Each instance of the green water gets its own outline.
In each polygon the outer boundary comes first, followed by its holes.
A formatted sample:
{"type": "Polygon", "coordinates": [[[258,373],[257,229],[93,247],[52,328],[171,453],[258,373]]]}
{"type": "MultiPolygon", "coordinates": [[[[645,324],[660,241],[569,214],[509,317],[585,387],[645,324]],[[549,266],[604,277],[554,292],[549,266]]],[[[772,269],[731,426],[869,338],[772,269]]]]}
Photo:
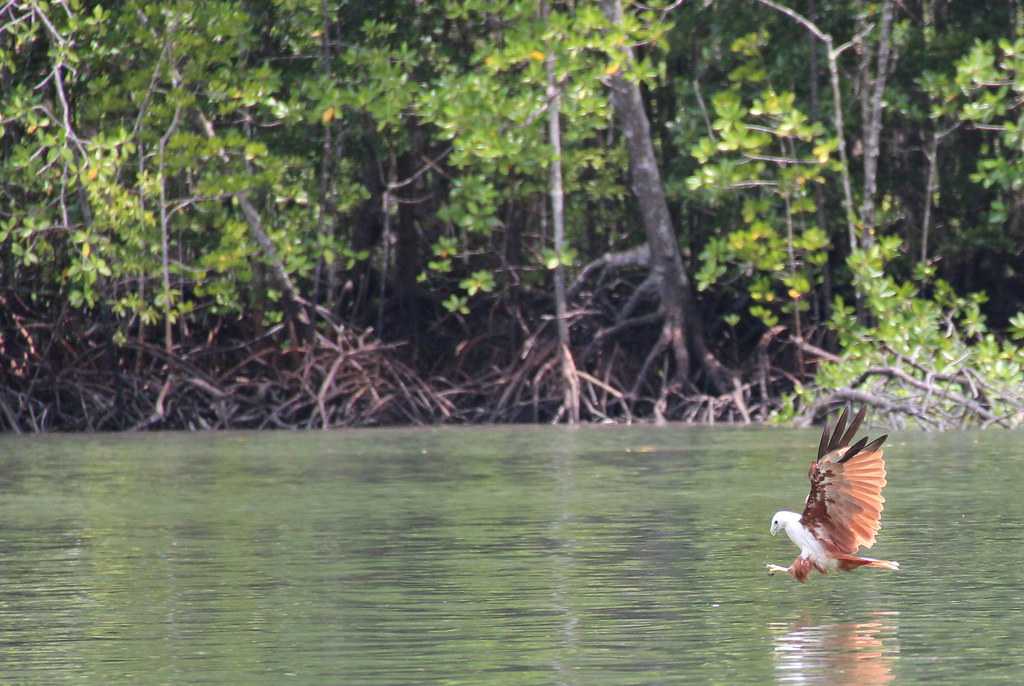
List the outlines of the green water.
{"type": "Polygon", "coordinates": [[[806,467],[818,441],[813,431],[668,428],[508,428],[251,434],[3,438],[0,448],[0,682],[326,684],[820,684],[1019,683],[1024,679],[1024,568],[1021,564],[1024,452],[1020,434],[1004,433],[893,436],[887,446],[890,482],[883,529],[872,555],[901,561],[904,571],[815,576],[806,586],[763,571],[765,561],[789,564],[797,551],[786,538],[768,536],[769,518],[777,508],[799,509],[806,494],[806,467]]]}

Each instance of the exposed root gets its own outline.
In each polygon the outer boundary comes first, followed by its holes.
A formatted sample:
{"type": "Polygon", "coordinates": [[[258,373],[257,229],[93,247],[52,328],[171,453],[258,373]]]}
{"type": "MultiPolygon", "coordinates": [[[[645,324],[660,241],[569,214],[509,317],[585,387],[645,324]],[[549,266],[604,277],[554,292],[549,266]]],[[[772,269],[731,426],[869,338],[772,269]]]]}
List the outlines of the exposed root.
{"type": "Polygon", "coordinates": [[[994,425],[1010,429],[1024,422],[1024,391],[1016,386],[1006,385],[997,388],[963,361],[954,371],[931,369],[888,348],[891,363],[869,367],[845,387],[821,392],[818,398],[804,408],[797,422],[802,425],[809,425],[838,405],[852,402],[873,406],[879,417],[895,428],[904,428],[909,420],[926,429],[941,430],[978,426],[983,428],[994,425]]]}
{"type": "Polygon", "coordinates": [[[325,428],[342,426],[447,422],[455,409],[444,388],[427,383],[395,354],[398,345],[384,344],[366,335],[338,328],[333,340],[319,335],[303,346],[283,349],[272,339],[223,351],[205,346],[171,355],[158,346],[133,343],[119,348],[103,340],[63,341],[60,347],[69,359],[37,362],[33,376],[9,374],[0,390],[0,421],[13,431],[82,430],[92,431],[134,429],[325,428]],[[103,364],[114,359],[113,369],[103,364]]]}
{"type": "MultiPolygon", "coordinates": [[[[678,421],[715,424],[763,421],[780,408],[782,395],[812,380],[816,366],[837,359],[816,341],[785,336],[785,327],[774,327],[761,336],[754,355],[734,359],[732,367],[706,363],[697,350],[687,375],[677,374],[679,336],[667,327],[655,303],[623,320],[621,307],[636,292],[622,279],[586,293],[567,317],[576,349],[561,351],[550,318],[532,318],[528,307],[512,311],[495,309],[476,335],[452,334],[452,350],[418,366],[409,345],[378,340],[371,332],[326,324],[329,336],[315,331],[299,346],[281,325],[245,338],[235,322],[214,320],[204,334],[180,341],[171,354],[161,346],[132,340],[116,346],[102,323],[67,322],[62,312],[55,326],[26,314],[29,309],[19,302],[0,315],[0,428],[15,432],[180,429],[311,428],[407,424],[562,421],[578,412],[582,422],[678,421]],[[807,363],[801,376],[797,349],[807,363]]],[[[873,405],[882,419],[900,428],[909,420],[927,428],[953,428],[966,425],[1015,425],[1024,421],[1024,393],[1018,388],[996,388],[968,365],[938,372],[892,352],[889,364],[869,367],[845,387],[819,393],[814,402],[800,408],[800,422],[811,423],[844,402],[873,405]]]]}

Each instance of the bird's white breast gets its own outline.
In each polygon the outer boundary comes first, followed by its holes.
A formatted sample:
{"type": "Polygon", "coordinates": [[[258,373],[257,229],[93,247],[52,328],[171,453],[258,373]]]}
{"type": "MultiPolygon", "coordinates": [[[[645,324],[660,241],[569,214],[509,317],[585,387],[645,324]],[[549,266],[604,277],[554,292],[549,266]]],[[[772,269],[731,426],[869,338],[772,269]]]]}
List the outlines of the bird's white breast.
{"type": "Polygon", "coordinates": [[[800,557],[808,558],[816,562],[820,565],[825,566],[830,560],[821,542],[807,529],[798,521],[790,521],[786,522],[785,530],[787,535],[795,545],[799,547],[801,551],[800,557]]]}

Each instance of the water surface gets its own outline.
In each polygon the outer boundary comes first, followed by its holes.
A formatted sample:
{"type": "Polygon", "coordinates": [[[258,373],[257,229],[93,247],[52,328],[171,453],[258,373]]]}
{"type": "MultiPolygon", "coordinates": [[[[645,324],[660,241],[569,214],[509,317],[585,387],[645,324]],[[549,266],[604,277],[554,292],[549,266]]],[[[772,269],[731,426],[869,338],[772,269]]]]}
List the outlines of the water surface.
{"type": "Polygon", "coordinates": [[[1024,449],[1016,433],[906,434],[890,437],[888,503],[874,556],[899,560],[904,571],[815,576],[806,586],[763,571],[765,561],[788,564],[797,551],[786,538],[768,536],[769,517],[779,508],[799,509],[807,491],[806,467],[818,443],[813,430],[638,428],[506,428],[3,438],[0,448],[0,681],[17,683],[576,684],[829,684],[1014,683],[1024,675],[1022,532],[1024,449]]]}

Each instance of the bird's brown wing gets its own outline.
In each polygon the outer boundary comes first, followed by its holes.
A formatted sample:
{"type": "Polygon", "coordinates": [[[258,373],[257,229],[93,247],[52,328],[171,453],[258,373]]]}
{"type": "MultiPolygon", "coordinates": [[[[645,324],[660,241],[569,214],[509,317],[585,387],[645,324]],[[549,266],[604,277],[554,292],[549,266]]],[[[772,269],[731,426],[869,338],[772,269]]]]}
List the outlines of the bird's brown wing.
{"type": "Polygon", "coordinates": [[[827,440],[828,429],[827,425],[822,441],[818,459],[812,465],[810,473],[811,487],[800,522],[829,548],[838,553],[855,554],[860,547],[869,548],[874,544],[885,500],[881,494],[886,482],[886,470],[881,446],[888,436],[882,436],[868,444],[866,437],[852,445],[847,445],[864,417],[862,409],[848,431],[845,427],[846,411],[837,424],[831,438],[827,440]]]}

